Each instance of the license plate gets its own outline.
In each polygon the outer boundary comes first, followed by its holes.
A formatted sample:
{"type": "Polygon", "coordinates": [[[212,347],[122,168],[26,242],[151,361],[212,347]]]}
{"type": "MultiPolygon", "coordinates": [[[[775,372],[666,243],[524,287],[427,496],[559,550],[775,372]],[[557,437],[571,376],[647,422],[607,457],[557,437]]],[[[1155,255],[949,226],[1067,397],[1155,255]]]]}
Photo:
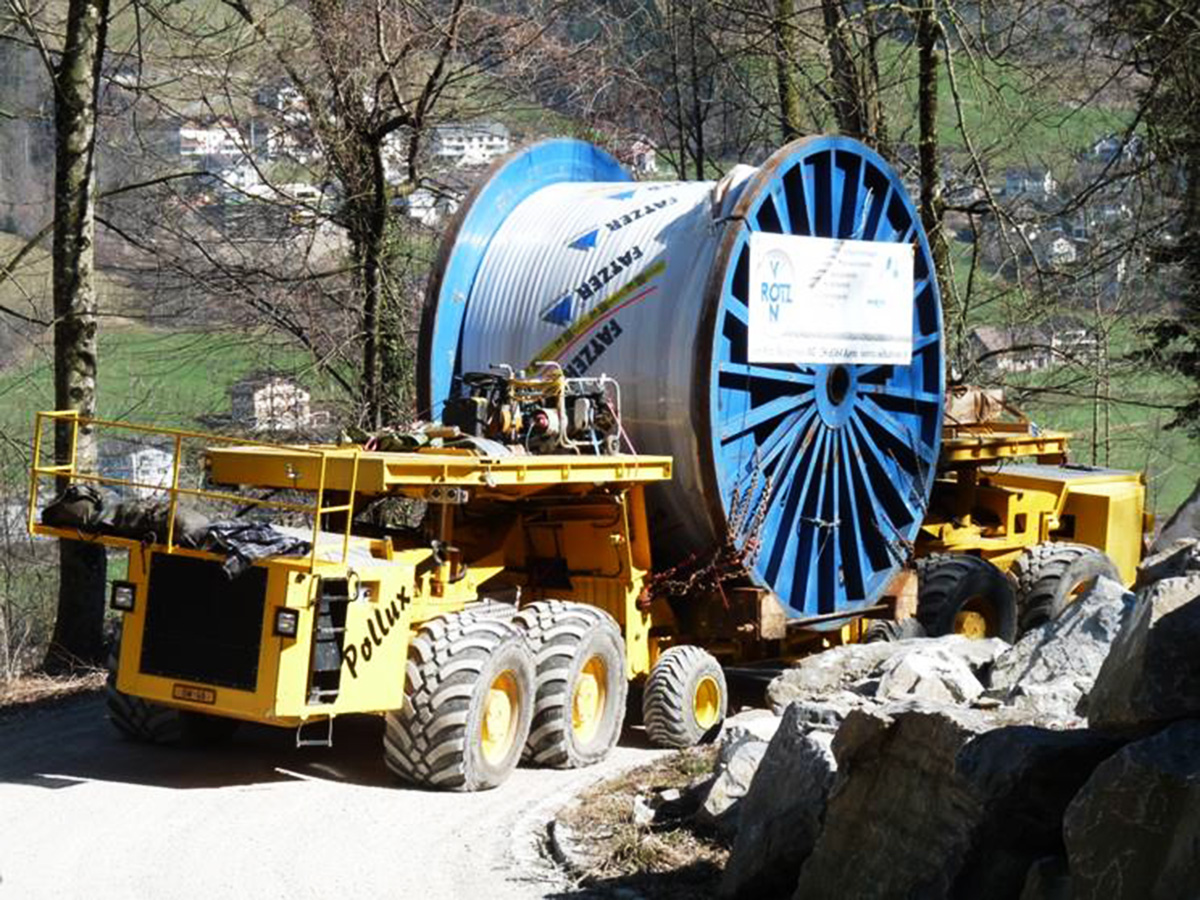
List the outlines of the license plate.
{"type": "Polygon", "coordinates": [[[172,695],[174,699],[197,703],[210,704],[216,704],[216,691],[210,688],[179,684],[174,684],[172,695]]]}

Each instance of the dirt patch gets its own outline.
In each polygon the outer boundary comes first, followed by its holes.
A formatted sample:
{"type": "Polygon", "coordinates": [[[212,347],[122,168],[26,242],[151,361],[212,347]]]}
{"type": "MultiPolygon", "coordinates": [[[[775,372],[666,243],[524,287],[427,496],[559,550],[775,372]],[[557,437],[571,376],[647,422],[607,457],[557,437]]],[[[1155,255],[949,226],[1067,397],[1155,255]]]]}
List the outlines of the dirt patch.
{"type": "Polygon", "coordinates": [[[57,677],[40,674],[24,675],[0,682],[0,717],[100,690],[104,687],[106,673],[102,668],[75,675],[57,677]]]}
{"type": "Polygon", "coordinates": [[[695,827],[690,817],[660,816],[645,825],[635,820],[635,808],[672,789],[686,792],[688,788],[711,773],[716,751],[712,746],[681,751],[592,787],[559,816],[558,822],[570,833],[574,851],[573,859],[581,885],[602,894],[622,888],[640,897],[667,900],[716,897],[716,890],[729,850],[711,834],[695,827]]]}

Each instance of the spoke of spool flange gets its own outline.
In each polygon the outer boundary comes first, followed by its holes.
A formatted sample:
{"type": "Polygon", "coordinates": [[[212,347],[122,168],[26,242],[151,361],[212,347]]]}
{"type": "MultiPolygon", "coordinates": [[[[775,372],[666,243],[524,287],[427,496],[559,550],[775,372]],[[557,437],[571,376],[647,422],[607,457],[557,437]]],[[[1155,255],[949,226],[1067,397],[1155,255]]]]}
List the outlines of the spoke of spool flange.
{"type": "Polygon", "coordinates": [[[801,183],[808,223],[808,235],[817,237],[815,205],[816,194],[814,178],[812,174],[812,168],[805,160],[798,164],[801,174],[801,183]]]}
{"type": "Polygon", "coordinates": [[[780,397],[746,411],[739,411],[722,419],[723,430],[721,436],[721,443],[728,443],[729,440],[755,428],[759,425],[793,410],[809,401],[804,397],[792,394],[780,397]]]}
{"type": "MultiPolygon", "coordinates": [[[[872,414],[867,417],[876,425],[884,429],[900,447],[916,461],[919,449],[914,442],[920,440],[919,430],[915,435],[911,428],[897,421],[888,410],[881,405],[874,397],[867,397],[873,404],[872,414]]],[[[902,415],[920,415],[915,413],[898,413],[902,415]]]]}
{"type": "MultiPolygon", "coordinates": [[[[818,523],[809,523],[813,526],[810,532],[812,536],[808,553],[807,565],[805,573],[805,598],[813,596],[812,589],[814,577],[819,592],[820,585],[819,568],[820,546],[823,529],[818,523]]],[[[808,518],[820,519],[826,483],[826,478],[819,479],[816,501],[812,508],[813,515],[808,518]]],[[[822,453],[819,465],[813,467],[822,471],[827,471],[828,465],[828,449],[831,442],[827,440],[822,447],[822,453]]],[[[799,515],[804,516],[806,512],[807,503],[800,507],[799,515]]]]}
{"type": "Polygon", "coordinates": [[[860,523],[863,543],[870,542],[867,552],[872,572],[888,568],[891,564],[891,557],[888,550],[888,538],[879,526],[877,516],[883,516],[883,509],[871,485],[866,462],[863,456],[852,428],[848,433],[849,451],[857,463],[854,467],[856,493],[867,500],[869,505],[866,509],[871,514],[865,521],[860,523]],[[868,524],[872,530],[866,531],[868,524]]]}
{"type": "MultiPolygon", "coordinates": [[[[771,475],[771,467],[777,456],[789,446],[788,438],[791,437],[791,445],[798,443],[802,438],[804,429],[816,414],[815,404],[810,401],[807,405],[807,410],[799,409],[789,414],[779,422],[768,437],[751,451],[759,457],[754,468],[765,477],[771,475]]],[[[742,463],[749,458],[739,447],[738,453],[737,472],[742,473],[742,463]]]]}
{"type": "Polygon", "coordinates": [[[855,190],[855,203],[851,225],[851,232],[849,237],[856,240],[861,239],[861,227],[865,226],[866,216],[866,204],[870,193],[864,193],[868,164],[866,160],[860,157],[859,162],[857,183],[855,190]]]}
{"type": "Polygon", "coordinates": [[[815,374],[811,372],[801,372],[794,369],[788,370],[769,368],[765,365],[734,362],[730,361],[719,363],[719,374],[792,383],[811,387],[815,380],[815,374]]]}
{"type": "Polygon", "coordinates": [[[831,601],[836,601],[835,593],[846,588],[844,578],[839,578],[844,563],[841,552],[841,535],[840,502],[841,482],[845,472],[840,463],[842,437],[840,428],[835,431],[832,452],[834,456],[832,471],[833,476],[830,494],[830,515],[827,521],[833,523],[827,530],[827,537],[832,543],[830,582],[831,590],[831,601]]]}
{"type": "Polygon", "coordinates": [[[755,220],[758,226],[758,230],[765,233],[782,234],[783,230],[782,221],[772,195],[767,194],[763,199],[755,216],[755,220]]]}
{"type": "Polygon", "coordinates": [[[876,515],[876,531],[884,545],[884,554],[890,558],[890,552],[886,549],[891,542],[892,538],[900,533],[887,508],[876,492],[871,470],[857,432],[855,428],[851,428],[848,434],[849,441],[853,447],[855,456],[862,462],[859,469],[860,483],[870,500],[872,508],[876,515]],[[878,524],[880,522],[887,525],[891,534],[885,534],[878,524]]]}
{"type": "Polygon", "coordinates": [[[941,338],[941,334],[935,331],[929,334],[921,336],[914,341],[913,348],[914,355],[924,350],[928,347],[939,342],[941,338]]]}
{"type": "Polygon", "coordinates": [[[815,404],[810,404],[807,410],[799,410],[782,421],[766,440],[758,448],[760,456],[759,468],[766,474],[777,456],[788,446],[787,437],[791,436],[794,443],[799,443],[803,438],[804,432],[817,412],[815,404]]]}
{"type": "MultiPolygon", "coordinates": [[[[896,476],[889,473],[887,462],[890,458],[876,443],[870,434],[864,419],[853,424],[860,454],[867,462],[870,476],[867,480],[873,483],[878,482],[879,492],[876,496],[884,501],[881,507],[887,513],[894,532],[901,533],[904,526],[915,520],[919,520],[920,516],[903,493],[898,490],[893,480],[896,476]],[[895,514],[898,510],[888,507],[885,492],[891,496],[894,505],[904,509],[909,521],[904,523],[898,522],[895,514]],[[875,471],[870,471],[873,463],[875,471]]],[[[895,468],[902,468],[896,463],[895,468]]]]}
{"type": "Polygon", "coordinates": [[[787,201],[786,193],[781,179],[778,183],[778,191],[771,194],[781,225],[782,233],[787,234],[793,234],[794,230],[792,226],[790,207],[787,201]]]}
{"type": "MultiPolygon", "coordinates": [[[[841,455],[841,466],[844,472],[841,497],[847,510],[850,524],[842,523],[840,534],[847,534],[854,545],[854,551],[851,555],[858,592],[865,597],[867,589],[867,576],[864,568],[868,562],[866,549],[863,542],[862,527],[859,518],[859,511],[854,488],[854,469],[851,463],[849,440],[844,437],[840,443],[841,455]]],[[[843,566],[847,562],[844,557],[843,566]]]]}
{"type": "Polygon", "coordinates": [[[774,542],[767,567],[768,579],[773,583],[789,550],[794,548],[796,542],[793,538],[792,528],[805,498],[817,467],[816,460],[824,442],[826,430],[817,421],[810,427],[810,434],[815,430],[815,439],[802,441],[793,457],[789,459],[780,483],[787,489],[780,492],[783,502],[773,535],[774,542]],[[797,469],[806,458],[810,462],[798,491],[795,484],[797,469]]]}
{"type": "Polygon", "coordinates": [[[774,578],[781,578],[783,572],[790,572],[791,591],[794,597],[798,588],[796,571],[798,551],[808,532],[796,527],[799,517],[804,516],[804,508],[828,431],[818,421],[813,427],[816,433],[815,439],[810,446],[804,448],[799,458],[795,462],[804,472],[802,481],[796,486],[795,481],[800,475],[788,478],[792,488],[788,493],[786,506],[782,509],[780,519],[774,532],[775,539],[769,563],[774,578]]]}
{"type": "Polygon", "coordinates": [[[884,396],[899,400],[938,406],[942,403],[941,399],[934,395],[903,388],[898,386],[883,384],[859,384],[858,389],[860,393],[871,397],[884,396]]]}
{"type": "Polygon", "coordinates": [[[733,302],[726,301],[724,307],[727,314],[731,315],[744,326],[748,326],[748,307],[739,300],[735,298],[733,302]]]}
{"type": "Polygon", "coordinates": [[[890,182],[879,203],[879,211],[878,216],[874,217],[873,227],[870,230],[871,234],[864,239],[873,241],[878,238],[880,226],[886,221],[888,209],[894,191],[890,182]]]}

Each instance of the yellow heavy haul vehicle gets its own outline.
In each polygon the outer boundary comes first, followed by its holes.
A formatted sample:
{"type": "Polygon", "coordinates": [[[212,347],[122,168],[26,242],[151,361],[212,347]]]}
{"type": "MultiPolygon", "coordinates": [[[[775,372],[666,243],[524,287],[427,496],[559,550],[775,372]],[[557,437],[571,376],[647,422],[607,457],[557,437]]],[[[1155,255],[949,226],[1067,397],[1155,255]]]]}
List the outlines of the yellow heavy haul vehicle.
{"type": "Polygon", "coordinates": [[[874,151],[846,138],[815,138],[786,145],[755,171],[741,166],[717,183],[634,182],[606,152],[576,141],[546,141],[499,162],[468,197],[448,229],[427,292],[416,357],[421,424],[337,443],[273,445],[88,420],[63,412],[39,414],[29,514],[33,533],[126,548],[130,567],[110,596],[124,623],[108,699],[113,723],[138,739],[220,739],[240,720],[297,728],[297,742],[329,742],[336,715],[373,712],[385,718],[384,758],[396,774],[418,784],[471,791],[499,784],[522,758],[547,766],[583,766],[604,757],[620,734],[630,683],[639,686],[646,733],[663,746],[690,746],[718,730],[729,702],[723,666],[787,658],[856,639],[956,632],[1015,638],[1019,627],[1053,615],[1100,569],[1130,581],[1140,552],[1144,487],[1141,476],[1066,466],[1066,437],[980,418],[946,426],[940,306],[928,245],[900,180],[874,151]],[[130,431],[165,449],[171,465],[164,482],[86,471],[76,458],[43,460],[43,435],[49,428],[130,431]],[[112,517],[88,507],[88,484],[124,494],[112,517]],[[424,509],[413,527],[379,510],[403,502],[424,509]],[[192,506],[218,519],[198,522],[192,506]]]}
{"type": "Polygon", "coordinates": [[[302,744],[344,713],[379,713],[387,718],[385,753],[388,766],[408,781],[467,791],[500,783],[523,755],[544,766],[580,766],[604,757],[623,729],[627,683],[650,676],[645,693],[646,728],[661,744],[692,745],[722,721],[727,691],[720,665],[700,648],[680,645],[669,605],[645,594],[652,551],[644,498],[645,486],[671,478],[669,457],[559,454],[481,456],[477,449],[430,448],[415,452],[372,451],[356,446],[315,447],[252,445],[192,433],[85,419],[71,413],[41,413],[35,430],[38,454],[53,425],[138,436],[173,445],[173,481],[166,487],[82,471],[74,463],[34,466],[29,528],[37,535],[97,541],[128,551],[128,575],[112,584],[110,606],[123,615],[120,645],[109,694],[110,716],[121,731],[147,741],[221,738],[240,720],[294,727],[302,744]],[[312,523],[307,528],[270,527],[294,545],[231,574],[228,563],[239,546],[237,528],[203,525],[199,534],[186,505],[240,506],[312,523]],[[46,509],[40,487],[55,482],[104,485],[113,490],[157,490],[164,497],[131,527],[127,511],[147,507],[128,500],[108,522],[88,517],[69,523],[46,509]],[[354,507],[384,496],[426,503],[425,528],[367,536],[351,533],[354,507]],[[180,482],[190,442],[204,443],[204,487],[180,482]],[[247,488],[286,492],[288,500],[266,499],[247,488]],[[343,523],[337,533],[321,526],[336,515],[343,523]]]}

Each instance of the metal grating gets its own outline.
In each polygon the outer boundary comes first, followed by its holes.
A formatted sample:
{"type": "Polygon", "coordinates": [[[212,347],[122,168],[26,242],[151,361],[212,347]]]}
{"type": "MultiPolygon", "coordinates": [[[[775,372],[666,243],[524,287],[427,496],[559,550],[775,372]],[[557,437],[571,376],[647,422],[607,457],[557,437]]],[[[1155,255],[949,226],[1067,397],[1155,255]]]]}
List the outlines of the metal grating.
{"type": "Polygon", "coordinates": [[[256,690],[267,579],[267,570],[255,566],[229,581],[218,562],[157,553],[152,558],[140,667],[141,673],[251,691],[256,690]]]}

